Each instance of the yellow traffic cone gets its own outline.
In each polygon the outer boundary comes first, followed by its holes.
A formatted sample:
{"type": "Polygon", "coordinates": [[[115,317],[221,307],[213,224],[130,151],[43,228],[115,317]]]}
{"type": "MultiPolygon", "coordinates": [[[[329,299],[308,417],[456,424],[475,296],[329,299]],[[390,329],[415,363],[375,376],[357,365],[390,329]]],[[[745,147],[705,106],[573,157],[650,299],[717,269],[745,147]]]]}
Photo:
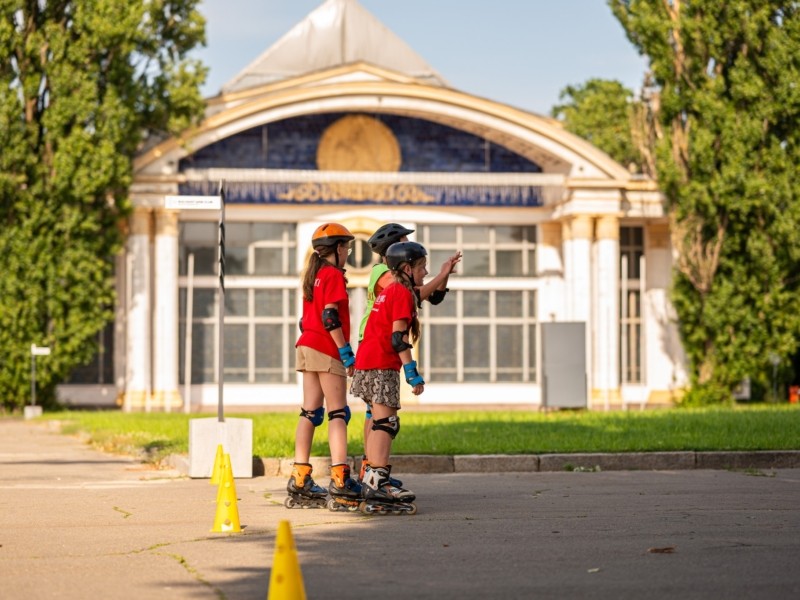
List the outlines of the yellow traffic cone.
{"type": "Polygon", "coordinates": [[[229,467],[230,463],[229,455],[225,454],[225,458],[227,467],[219,489],[218,496],[217,508],[212,532],[235,533],[241,532],[237,502],[237,496],[232,471],[229,467]]]}
{"type": "Polygon", "coordinates": [[[234,477],[232,471],[232,467],[229,453],[224,455],[224,457],[221,462],[220,475],[220,479],[216,503],[219,503],[222,497],[224,489],[223,483],[229,481],[231,487],[232,487],[234,496],[236,496],[236,491],[234,477]]]}
{"type": "Polygon", "coordinates": [[[211,484],[219,484],[222,479],[222,469],[224,468],[223,445],[219,444],[217,447],[215,459],[212,469],[210,481],[211,484]]]}
{"type": "Polygon", "coordinates": [[[305,600],[306,596],[303,581],[296,550],[289,522],[283,519],[279,523],[269,585],[267,600],[305,600]]]}

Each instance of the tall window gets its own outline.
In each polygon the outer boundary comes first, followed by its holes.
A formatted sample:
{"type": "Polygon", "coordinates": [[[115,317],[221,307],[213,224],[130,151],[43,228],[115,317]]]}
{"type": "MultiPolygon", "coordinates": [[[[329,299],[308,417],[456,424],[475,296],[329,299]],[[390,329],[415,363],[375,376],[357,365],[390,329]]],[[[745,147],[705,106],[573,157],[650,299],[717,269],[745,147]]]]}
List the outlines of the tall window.
{"type": "Polygon", "coordinates": [[[443,303],[433,306],[428,303],[423,304],[423,331],[419,358],[428,379],[439,382],[536,382],[536,333],[535,228],[531,226],[451,226],[429,225],[418,228],[418,238],[429,251],[429,271],[435,275],[444,260],[458,249],[463,251],[464,257],[456,275],[451,276],[449,286],[451,290],[443,303]]]}
{"type": "Polygon", "coordinates": [[[620,357],[621,379],[623,383],[643,383],[642,354],[643,350],[642,335],[642,313],[641,304],[644,281],[644,227],[620,227],[620,322],[621,326],[620,347],[620,357]]]}
{"type": "Polygon", "coordinates": [[[113,373],[114,339],[114,322],[112,321],[105,326],[97,335],[96,339],[97,345],[97,352],[89,363],[75,369],[66,383],[73,384],[114,384],[113,373]]]}
{"type": "MultiPolygon", "coordinates": [[[[295,223],[233,223],[226,225],[226,268],[224,358],[225,381],[249,383],[286,383],[294,381],[294,345],[297,335],[296,295],[299,283],[296,267],[296,248],[295,223]]],[[[211,383],[216,381],[218,284],[216,276],[217,224],[206,222],[184,222],[180,228],[180,273],[186,276],[189,254],[194,255],[194,287],[192,307],[192,383],[211,383]]],[[[180,295],[180,345],[181,383],[185,380],[184,365],[187,335],[186,325],[188,277],[182,277],[180,295]]]]}

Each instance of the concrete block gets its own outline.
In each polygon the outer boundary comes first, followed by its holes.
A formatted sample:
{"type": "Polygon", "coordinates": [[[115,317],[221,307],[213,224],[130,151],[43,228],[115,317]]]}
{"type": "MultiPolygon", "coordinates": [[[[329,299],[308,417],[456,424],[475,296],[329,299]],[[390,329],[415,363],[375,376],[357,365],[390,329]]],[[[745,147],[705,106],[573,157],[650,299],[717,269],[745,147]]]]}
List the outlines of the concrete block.
{"type": "Polygon", "coordinates": [[[756,452],[696,452],[696,468],[701,469],[759,469],[782,468],[800,468],[800,451],[760,451],[756,452]]]}
{"type": "Polygon", "coordinates": [[[24,419],[27,420],[37,418],[42,416],[42,407],[35,405],[26,405],[24,408],[24,419]]]}
{"type": "Polygon", "coordinates": [[[586,453],[540,455],[539,471],[563,471],[577,468],[586,469],[598,469],[602,471],[621,470],[678,470],[694,468],[695,460],[695,452],[683,452],[626,453],[600,453],[596,454],[586,453]]]}
{"type": "Polygon", "coordinates": [[[402,480],[401,473],[450,473],[454,472],[454,461],[452,456],[426,455],[395,455],[390,457],[391,462],[393,469],[393,473],[398,473],[398,478],[402,480]]]}
{"type": "Polygon", "coordinates": [[[235,478],[249,478],[253,476],[253,448],[252,419],[228,418],[221,422],[216,418],[189,419],[189,476],[193,478],[210,478],[214,464],[218,444],[222,444],[224,452],[230,455],[232,471],[235,478]]]}
{"type": "Polygon", "coordinates": [[[454,470],[456,473],[461,472],[473,472],[481,473],[504,472],[535,472],[539,471],[539,456],[535,455],[456,455],[454,458],[454,470]]]}

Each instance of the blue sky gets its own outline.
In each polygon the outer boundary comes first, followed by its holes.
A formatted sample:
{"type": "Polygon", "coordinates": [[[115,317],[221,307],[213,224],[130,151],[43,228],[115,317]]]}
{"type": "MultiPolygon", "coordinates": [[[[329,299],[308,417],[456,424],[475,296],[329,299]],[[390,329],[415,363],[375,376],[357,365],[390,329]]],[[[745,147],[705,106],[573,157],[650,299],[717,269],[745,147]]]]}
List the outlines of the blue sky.
{"type": "MultiPolygon", "coordinates": [[[[640,87],[647,62],[629,42],[604,0],[360,0],[361,4],[417,52],[456,89],[542,114],[549,114],[551,107],[559,102],[559,92],[568,85],[581,84],[591,78],[615,79],[636,92],[640,87]]],[[[222,86],[320,4],[323,0],[202,0],[199,8],[207,19],[207,47],[195,53],[211,69],[203,92],[206,97],[216,95],[222,86]]]]}

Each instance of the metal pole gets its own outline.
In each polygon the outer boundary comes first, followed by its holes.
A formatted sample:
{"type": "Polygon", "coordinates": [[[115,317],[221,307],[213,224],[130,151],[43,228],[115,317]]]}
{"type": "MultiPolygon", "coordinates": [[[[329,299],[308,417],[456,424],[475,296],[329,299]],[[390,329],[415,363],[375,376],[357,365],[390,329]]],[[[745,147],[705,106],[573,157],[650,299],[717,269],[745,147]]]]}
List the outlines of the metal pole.
{"type": "Polygon", "coordinates": [[[224,323],[225,301],[224,276],[225,272],[225,205],[224,182],[220,181],[219,187],[220,205],[218,257],[219,292],[218,297],[218,327],[217,338],[218,366],[217,372],[218,380],[218,420],[220,423],[224,422],[223,400],[224,366],[224,323]]]}
{"type": "Polygon", "coordinates": [[[31,406],[35,406],[36,404],[36,356],[32,351],[31,358],[31,406]]]}
{"type": "Polygon", "coordinates": [[[189,414],[191,411],[192,353],[193,315],[193,303],[194,253],[190,253],[188,257],[187,274],[188,275],[186,305],[185,354],[184,377],[185,381],[184,392],[184,413],[189,414]]]}

